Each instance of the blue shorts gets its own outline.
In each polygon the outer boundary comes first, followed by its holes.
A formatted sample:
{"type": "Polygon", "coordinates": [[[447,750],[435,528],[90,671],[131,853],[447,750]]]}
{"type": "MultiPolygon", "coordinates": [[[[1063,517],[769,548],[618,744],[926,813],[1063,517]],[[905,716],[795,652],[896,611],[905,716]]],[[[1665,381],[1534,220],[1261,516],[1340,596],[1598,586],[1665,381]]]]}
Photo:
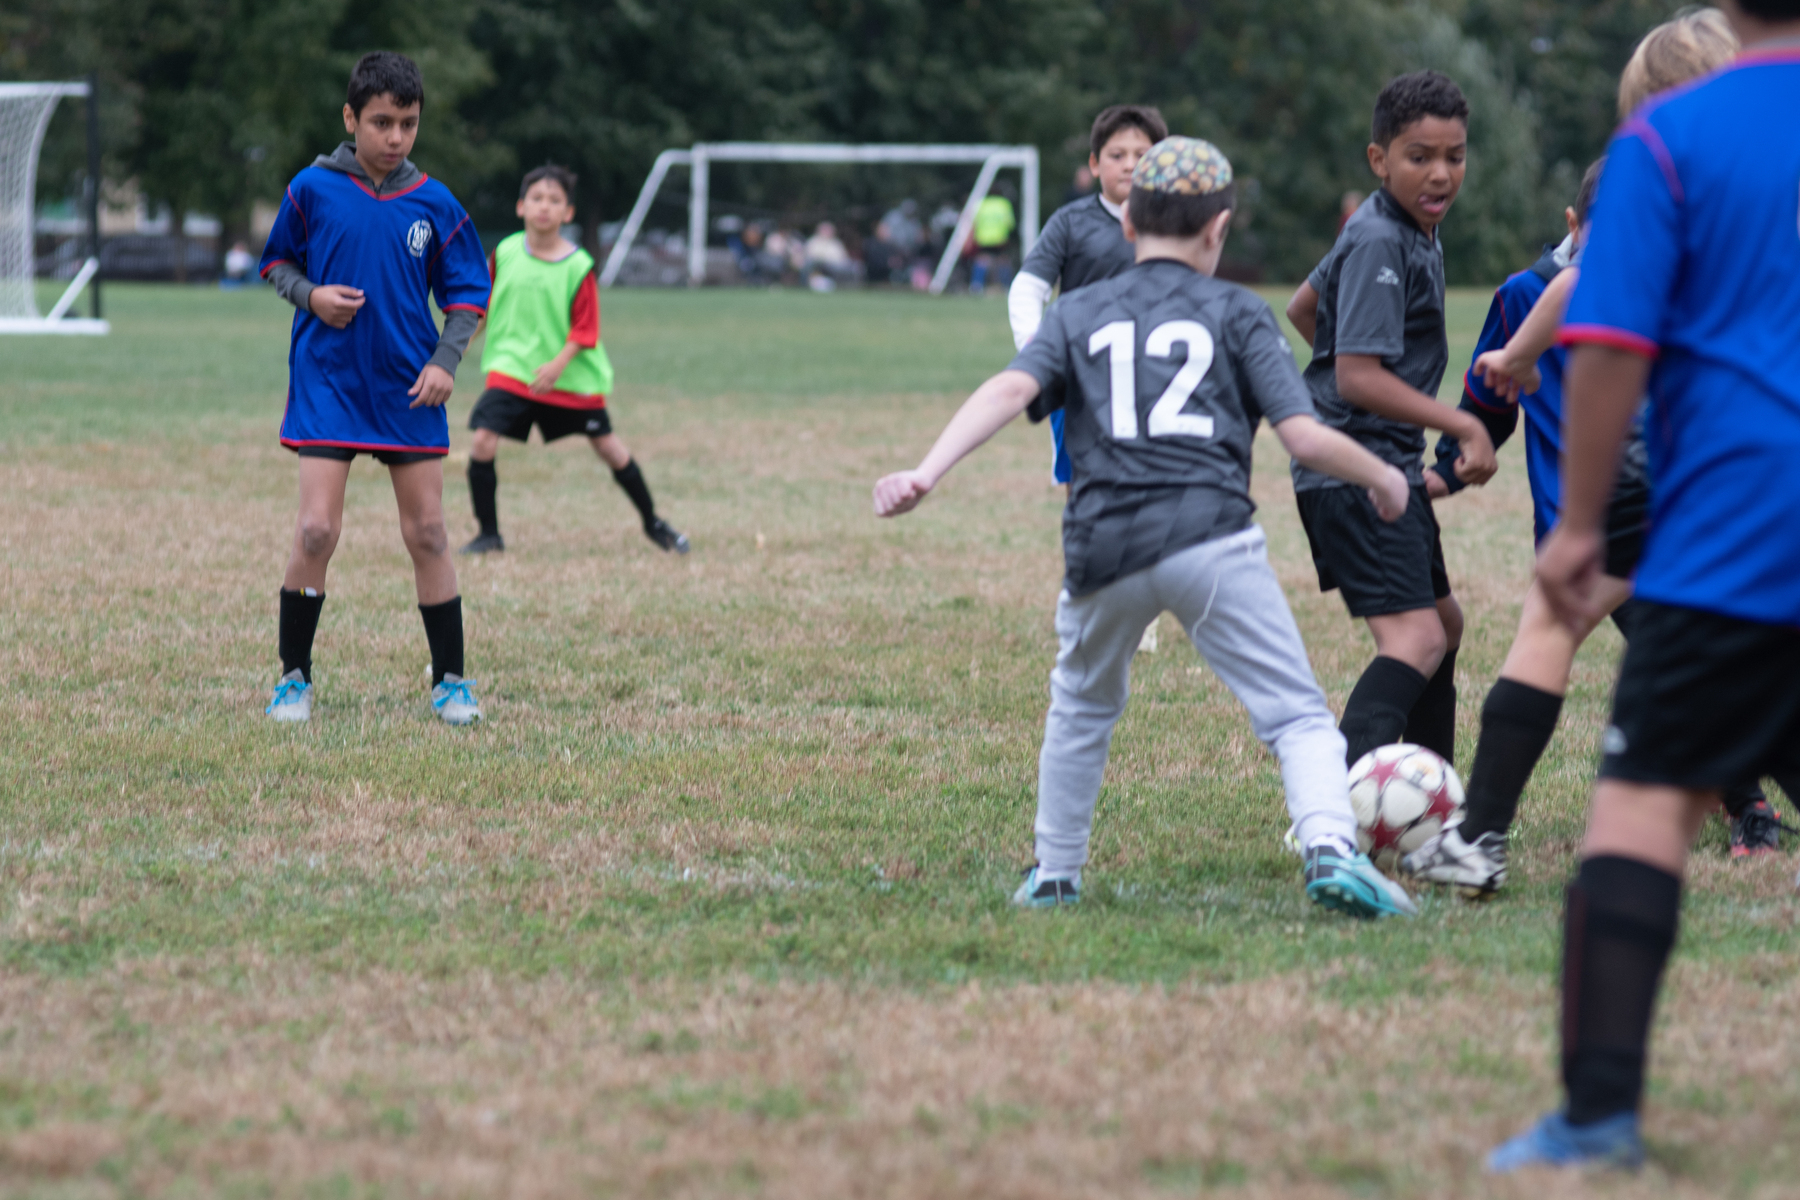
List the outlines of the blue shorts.
{"type": "Polygon", "coordinates": [[[1064,444],[1064,424],[1065,414],[1063,410],[1058,409],[1048,414],[1053,440],[1053,478],[1056,483],[1066,485],[1070,483],[1072,478],[1072,465],[1064,444]]]}

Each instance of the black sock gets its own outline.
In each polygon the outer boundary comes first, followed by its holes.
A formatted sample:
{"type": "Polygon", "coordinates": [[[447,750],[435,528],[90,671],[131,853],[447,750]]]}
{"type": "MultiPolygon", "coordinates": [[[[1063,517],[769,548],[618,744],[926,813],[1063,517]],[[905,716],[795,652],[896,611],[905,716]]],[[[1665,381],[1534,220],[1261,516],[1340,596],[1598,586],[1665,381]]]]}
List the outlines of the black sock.
{"type": "Polygon", "coordinates": [[[431,652],[433,685],[440,684],[446,674],[464,675],[464,639],[460,595],[440,604],[419,606],[431,652]]]}
{"type": "Polygon", "coordinates": [[[1522,793],[1555,731],[1564,697],[1502,676],[1490,691],[1482,708],[1478,741],[1469,779],[1466,810],[1460,834],[1467,842],[1487,832],[1506,834],[1514,820],[1522,793]]]}
{"type": "Polygon", "coordinates": [[[627,495],[638,511],[646,528],[650,527],[656,519],[652,497],[636,462],[633,458],[622,468],[613,471],[613,479],[627,495]]]}
{"type": "Polygon", "coordinates": [[[283,588],[279,593],[278,646],[283,676],[298,668],[306,682],[311,683],[311,651],[325,597],[322,591],[308,595],[306,590],[291,590],[283,588]]]}
{"type": "Polygon", "coordinates": [[[1346,703],[1340,729],[1347,741],[1346,760],[1350,766],[1375,747],[1400,741],[1406,730],[1409,715],[1428,683],[1427,679],[1410,665],[1390,657],[1377,656],[1364,671],[1346,703]]]}
{"type": "Polygon", "coordinates": [[[1759,781],[1725,788],[1721,790],[1721,801],[1729,816],[1733,819],[1741,817],[1744,812],[1758,802],[1766,800],[1766,794],[1761,787],[1759,781]]]}
{"type": "Polygon", "coordinates": [[[1437,670],[1431,677],[1409,714],[1402,740],[1434,751],[1447,762],[1454,764],[1455,754],[1456,691],[1455,676],[1456,648],[1450,648],[1446,652],[1437,670]]]}
{"type": "Polygon", "coordinates": [[[1652,1012],[1662,974],[1677,935],[1681,879],[1648,864],[1612,855],[1585,859],[1567,893],[1563,971],[1562,1073],[1568,1096],[1568,1120],[1576,1126],[1587,1125],[1639,1107],[1652,1012]]]}
{"type": "Polygon", "coordinates": [[[479,523],[481,536],[499,536],[499,529],[497,515],[497,473],[493,460],[483,462],[471,459],[466,470],[474,515],[479,523]]]}

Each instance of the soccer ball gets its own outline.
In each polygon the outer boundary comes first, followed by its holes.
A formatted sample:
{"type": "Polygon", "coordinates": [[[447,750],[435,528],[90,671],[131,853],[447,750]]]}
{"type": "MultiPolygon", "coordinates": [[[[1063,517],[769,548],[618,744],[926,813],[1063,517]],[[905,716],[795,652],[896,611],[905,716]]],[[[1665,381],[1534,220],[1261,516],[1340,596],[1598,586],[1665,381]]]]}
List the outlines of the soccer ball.
{"type": "Polygon", "coordinates": [[[1464,805],[1464,787],[1453,767],[1436,753],[1420,746],[1402,743],[1381,746],[1359,759],[1349,771],[1350,798],[1359,826],[1359,846],[1382,870],[1392,873],[1402,856],[1417,849],[1459,815],[1464,805]]]}

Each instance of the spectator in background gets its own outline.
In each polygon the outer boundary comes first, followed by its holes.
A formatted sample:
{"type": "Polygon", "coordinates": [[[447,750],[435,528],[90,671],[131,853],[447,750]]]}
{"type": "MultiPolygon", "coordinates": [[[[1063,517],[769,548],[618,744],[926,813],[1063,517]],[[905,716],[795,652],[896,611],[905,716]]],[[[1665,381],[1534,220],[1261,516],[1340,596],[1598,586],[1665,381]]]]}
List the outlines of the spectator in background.
{"type": "MultiPolygon", "coordinates": [[[[989,274],[1004,275],[1007,267],[1005,252],[1016,226],[1016,219],[1012,203],[1005,195],[991,194],[982,200],[976,211],[973,232],[975,254],[971,269],[970,292],[976,295],[984,294],[989,274]]],[[[995,281],[1003,285],[1008,281],[1004,277],[995,281]]]]}
{"type": "Polygon", "coordinates": [[[1337,227],[1337,233],[1341,235],[1345,226],[1349,220],[1363,204],[1365,197],[1360,191],[1348,190],[1342,196],[1340,202],[1340,215],[1337,227]]]}
{"type": "Polygon", "coordinates": [[[241,240],[234,243],[224,256],[224,269],[221,281],[221,288],[236,289],[255,284],[259,278],[256,273],[257,259],[251,254],[246,243],[241,240]]]}
{"type": "Polygon", "coordinates": [[[1088,196],[1093,190],[1095,183],[1095,176],[1086,163],[1078,165],[1073,175],[1071,184],[1065,195],[1064,204],[1070,203],[1088,196]]]}
{"type": "Polygon", "coordinates": [[[840,282],[845,282],[854,277],[854,262],[832,222],[821,222],[804,245],[805,272],[808,286],[814,291],[825,292],[834,291],[840,282]]]}

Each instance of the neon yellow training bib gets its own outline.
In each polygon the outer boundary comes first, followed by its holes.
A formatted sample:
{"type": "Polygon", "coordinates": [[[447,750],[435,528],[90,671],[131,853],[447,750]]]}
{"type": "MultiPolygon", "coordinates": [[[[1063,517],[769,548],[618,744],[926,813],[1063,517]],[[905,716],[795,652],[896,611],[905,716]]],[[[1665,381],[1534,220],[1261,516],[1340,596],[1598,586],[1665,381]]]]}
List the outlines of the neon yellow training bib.
{"type": "MultiPolygon", "coordinates": [[[[558,356],[569,339],[572,324],[571,307],[583,282],[596,268],[588,251],[578,248],[561,261],[547,262],[530,254],[523,231],[505,238],[495,249],[495,280],[489,304],[487,333],[482,362],[483,372],[501,374],[529,386],[539,368],[558,356]]],[[[603,397],[613,390],[614,372],[603,344],[579,351],[559,378],[554,392],[537,398],[553,403],[588,397],[603,397]]]]}

